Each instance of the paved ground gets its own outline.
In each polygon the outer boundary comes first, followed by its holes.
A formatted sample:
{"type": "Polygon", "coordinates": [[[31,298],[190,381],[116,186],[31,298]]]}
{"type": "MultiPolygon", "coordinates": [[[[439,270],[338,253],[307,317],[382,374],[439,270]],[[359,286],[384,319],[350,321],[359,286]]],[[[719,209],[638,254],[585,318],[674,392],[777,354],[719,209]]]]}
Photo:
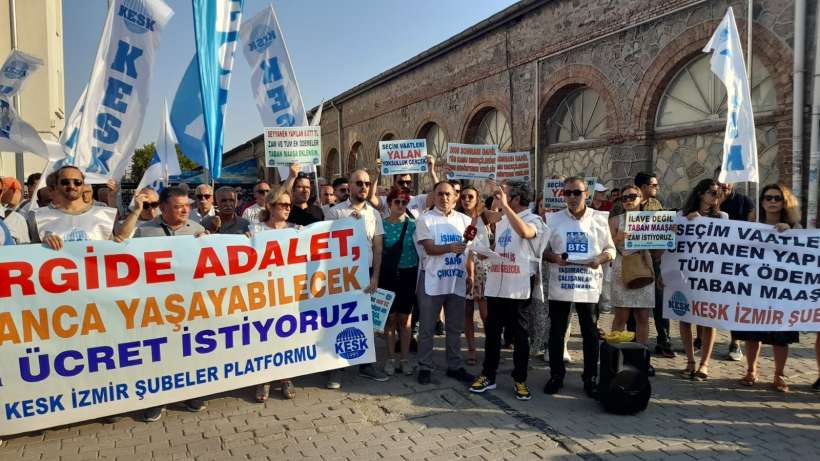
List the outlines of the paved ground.
{"type": "MultiPolygon", "coordinates": [[[[349,369],[342,391],[325,390],[321,377],[297,378],[297,399],[288,401],[274,397],[265,404],[254,404],[250,389],[212,397],[205,412],[194,414],[173,407],[158,423],[146,424],[128,416],[113,424],[92,422],[11,438],[0,450],[1,460],[172,459],[263,459],[346,460],[395,459],[443,461],[449,459],[582,459],[689,460],[694,459],[751,460],[820,459],[820,396],[808,388],[817,376],[812,335],[801,336],[801,343],[793,347],[787,370],[793,391],[785,396],[771,390],[772,365],[770,348],[764,349],[761,374],[763,383],[748,389],[737,384],[745,369],[743,364],[723,360],[726,336],[721,336],[709,382],[697,383],[676,378],[674,372],[684,367],[685,359],[653,359],[659,375],[653,379],[653,398],[648,410],[634,417],[608,415],[593,401],[583,396],[579,375],[580,337],[574,334],[570,346],[577,363],[571,365],[563,393],[554,397],[540,393],[549,368],[540,360],[534,360],[529,382],[535,396],[529,403],[513,400],[508,374],[512,365],[509,350],[500,371],[499,388],[486,396],[470,395],[462,385],[435,373],[433,385],[420,387],[412,377],[396,377],[387,383],[375,383],[359,378],[349,369]]],[[[608,327],[611,320],[605,316],[600,324],[608,327]]]]}

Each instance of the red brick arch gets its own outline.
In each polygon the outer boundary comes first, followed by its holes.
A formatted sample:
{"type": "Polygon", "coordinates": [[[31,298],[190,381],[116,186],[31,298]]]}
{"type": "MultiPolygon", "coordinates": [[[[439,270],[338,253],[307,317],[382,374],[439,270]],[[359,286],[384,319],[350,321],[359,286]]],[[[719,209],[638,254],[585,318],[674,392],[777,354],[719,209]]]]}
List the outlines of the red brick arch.
{"type": "MultiPolygon", "coordinates": [[[[540,85],[539,100],[539,124],[543,126],[567,95],[579,87],[587,87],[597,92],[606,104],[607,112],[607,122],[608,138],[614,138],[620,135],[621,131],[620,122],[621,118],[619,109],[613,96],[616,92],[611,82],[600,70],[593,66],[584,64],[571,64],[560,68],[557,72],[551,74],[547,80],[540,85]]],[[[539,136],[539,143],[544,144],[546,140],[539,136]]],[[[536,129],[534,119],[528,123],[536,129]]],[[[542,130],[539,135],[546,131],[542,130]]]]}
{"type": "MultiPolygon", "coordinates": [[[[660,51],[646,71],[632,100],[630,134],[643,139],[654,131],[655,120],[661,96],[677,72],[699,54],[712,35],[721,20],[711,20],[689,28],[674,39],[660,51]]],[[[782,66],[783,62],[792,63],[792,50],[766,28],[758,24],[753,24],[753,51],[756,59],[760,59],[771,75],[775,89],[777,101],[776,115],[781,116],[789,112],[792,99],[792,90],[791,65],[787,68],[782,66]]],[[[743,44],[745,44],[746,21],[738,20],[737,23],[743,44]]]]}
{"type": "MultiPolygon", "coordinates": [[[[468,142],[468,137],[477,127],[479,122],[478,117],[490,109],[494,109],[500,111],[506,118],[509,124],[511,119],[510,115],[510,111],[507,103],[496,97],[496,95],[482,94],[478,99],[480,102],[474,105],[472,109],[465,115],[464,120],[458,142],[468,142]]],[[[515,140],[513,139],[513,145],[515,140]]]]}

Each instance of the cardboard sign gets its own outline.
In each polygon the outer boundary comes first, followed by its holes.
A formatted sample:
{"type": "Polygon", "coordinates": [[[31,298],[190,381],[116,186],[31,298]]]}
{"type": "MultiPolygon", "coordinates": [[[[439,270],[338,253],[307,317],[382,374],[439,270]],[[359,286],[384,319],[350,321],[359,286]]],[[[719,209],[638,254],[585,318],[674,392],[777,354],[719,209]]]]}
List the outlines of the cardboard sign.
{"type": "Polygon", "coordinates": [[[265,128],[264,133],[266,163],[267,167],[282,166],[289,166],[297,161],[301,165],[321,165],[321,126],[305,126],[303,127],[279,127],[265,128]]]}
{"type": "Polygon", "coordinates": [[[530,181],[531,177],[530,152],[498,152],[496,163],[496,181],[499,183],[504,180],[530,181]]]}
{"type": "Polygon", "coordinates": [[[477,145],[449,143],[447,154],[447,179],[495,180],[496,176],[496,167],[497,145],[477,145]]]}
{"type": "Polygon", "coordinates": [[[624,243],[625,250],[659,249],[663,250],[672,249],[675,244],[674,224],[676,217],[676,211],[631,211],[626,213],[625,230],[629,234],[624,243]]]}
{"type": "Polygon", "coordinates": [[[380,158],[382,162],[381,171],[382,175],[425,173],[427,172],[427,150],[426,139],[416,139],[414,140],[399,140],[383,141],[379,142],[379,148],[380,158]]]}

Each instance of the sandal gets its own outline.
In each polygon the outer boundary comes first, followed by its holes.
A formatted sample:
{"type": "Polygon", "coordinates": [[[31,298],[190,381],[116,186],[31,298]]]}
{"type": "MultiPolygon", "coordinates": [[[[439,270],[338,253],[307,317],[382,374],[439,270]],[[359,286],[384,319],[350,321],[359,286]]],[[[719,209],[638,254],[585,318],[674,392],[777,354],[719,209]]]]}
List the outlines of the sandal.
{"type": "Polygon", "coordinates": [[[752,386],[756,383],[758,378],[756,373],[750,370],[748,370],[745,376],[739,381],[741,385],[748,386],[752,386]]]}
{"type": "Polygon", "coordinates": [[[706,366],[701,365],[698,369],[693,375],[693,379],[697,381],[706,381],[708,378],[708,367],[706,366]]]}
{"type": "Polygon", "coordinates": [[[693,378],[695,371],[695,361],[689,361],[686,368],[678,373],[681,378],[686,379],[693,379],[693,378]]]}
{"type": "Polygon", "coordinates": [[[262,384],[256,387],[256,401],[259,403],[264,403],[268,399],[270,391],[270,383],[262,384]]]}
{"type": "Polygon", "coordinates": [[[776,391],[785,393],[789,392],[789,387],[785,380],[785,376],[781,375],[776,375],[774,379],[774,383],[773,384],[776,391]]]}
{"type": "Polygon", "coordinates": [[[295,398],[295,386],[291,380],[281,380],[281,391],[283,399],[289,400],[295,398]]]}

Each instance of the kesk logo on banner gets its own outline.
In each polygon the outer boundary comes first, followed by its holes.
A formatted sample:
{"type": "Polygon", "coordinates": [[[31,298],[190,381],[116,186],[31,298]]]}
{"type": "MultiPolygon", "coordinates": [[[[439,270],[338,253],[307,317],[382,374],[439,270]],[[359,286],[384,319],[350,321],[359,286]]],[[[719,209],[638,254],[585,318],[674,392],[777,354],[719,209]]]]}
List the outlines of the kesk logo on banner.
{"type": "Polygon", "coordinates": [[[386,175],[423,173],[427,173],[427,148],[426,139],[416,139],[412,140],[401,140],[379,141],[379,151],[382,164],[381,169],[381,174],[386,175]]]}
{"type": "Polygon", "coordinates": [[[323,221],[301,229],[261,231],[252,239],[239,235],[134,239],[124,244],[107,241],[69,243],[58,253],[40,246],[0,247],[0,277],[7,282],[0,285],[0,332],[2,391],[0,395],[0,435],[14,434],[137,410],[276,380],[374,361],[370,295],[362,292],[369,282],[367,258],[363,256],[368,243],[360,220],[323,221]]]}
{"type": "Polygon", "coordinates": [[[726,330],[781,331],[820,331],[820,230],[792,230],[778,233],[771,225],[701,218],[691,221],[679,216],[676,221],[677,227],[677,241],[674,249],[664,254],[661,267],[664,284],[664,317],[726,330]]]}
{"type": "Polygon", "coordinates": [[[759,182],[756,135],[754,127],[754,119],[749,82],[744,63],[741,41],[737,29],[732,8],[729,7],[726,14],[708,43],[702,51],[707,53],[712,52],[710,60],[712,72],[724,83],[727,93],[727,121],[724,139],[722,167],[719,179],[722,183],[759,182]]]}
{"type": "Polygon", "coordinates": [[[480,145],[449,143],[447,153],[447,179],[478,179],[495,180],[496,176],[496,157],[497,145],[480,145]]]}
{"type": "Polygon", "coordinates": [[[161,0],[114,0],[110,7],[98,50],[96,60],[87,89],[75,145],[66,162],[77,166],[86,172],[86,181],[92,183],[103,183],[109,178],[119,179],[123,176],[133,154],[134,146],[140,133],[149,97],[149,89],[153,68],[155,51],[159,46],[160,34],[174,12],[161,0]]]}
{"type": "Polygon", "coordinates": [[[321,126],[303,126],[301,127],[282,127],[266,128],[264,134],[266,161],[266,166],[288,166],[297,162],[301,165],[319,165],[321,161],[321,126]]]}
{"type": "Polygon", "coordinates": [[[529,181],[531,177],[530,156],[530,152],[501,152],[497,152],[496,167],[496,181],[500,183],[505,180],[529,181]]]}

